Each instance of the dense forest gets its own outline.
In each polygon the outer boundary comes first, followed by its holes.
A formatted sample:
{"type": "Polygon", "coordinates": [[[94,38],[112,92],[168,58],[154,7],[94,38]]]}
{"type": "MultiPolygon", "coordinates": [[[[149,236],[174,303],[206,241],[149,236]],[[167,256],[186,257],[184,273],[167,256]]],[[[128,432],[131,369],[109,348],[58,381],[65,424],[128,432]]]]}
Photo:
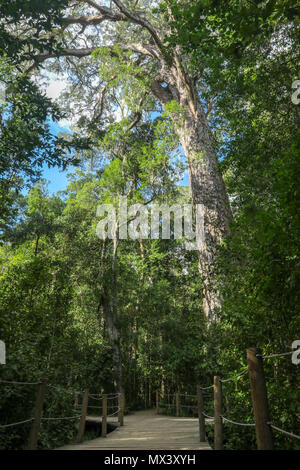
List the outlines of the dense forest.
{"type": "MultiPolygon", "coordinates": [[[[93,393],[125,392],[127,412],[154,407],[157,389],[162,396],[176,392],[194,394],[197,386],[210,387],[214,376],[234,377],[247,367],[246,348],[257,347],[266,355],[289,352],[294,341],[300,339],[299,309],[300,299],[300,145],[299,8],[293,0],[128,0],[124,1],[76,0],[0,0],[0,339],[6,344],[6,364],[0,364],[0,424],[22,421],[31,415],[35,386],[15,386],[12,381],[34,383],[47,377],[49,385],[44,409],[48,416],[73,416],[74,391],[88,389],[93,393]],[[152,206],[194,207],[193,232],[201,229],[203,237],[191,248],[190,237],[175,237],[175,212],[171,210],[170,237],[148,235],[141,223],[141,213],[149,219],[152,206]],[[122,226],[108,219],[107,226],[115,236],[99,237],[99,227],[109,205],[118,212],[121,198],[126,198],[128,208],[138,208],[127,216],[135,237],[120,237],[122,226]],[[67,188],[53,194],[43,174],[45,166],[68,173],[67,188]],[[58,100],[46,96],[44,84],[53,78],[66,84],[58,100]],[[69,132],[54,133],[52,124],[69,121],[69,132]],[[203,228],[195,217],[196,206],[201,209],[203,228]]],[[[300,435],[299,368],[287,355],[264,360],[269,403],[273,423],[290,432],[300,435]]],[[[252,423],[253,417],[248,374],[224,383],[224,414],[234,421],[252,423]]],[[[74,439],[77,424],[68,420],[43,424],[39,437],[39,449],[55,448],[74,439]]],[[[224,424],[224,449],[256,449],[254,429],[224,424]]],[[[0,430],[0,449],[25,449],[30,426],[26,424],[0,430]]],[[[299,441],[274,430],[274,449],[300,449],[299,441]]],[[[213,414],[213,395],[206,393],[206,414],[213,414]]],[[[213,428],[208,429],[208,437],[213,446],[213,428]]],[[[158,217],[158,232],[164,223],[158,217]]]]}

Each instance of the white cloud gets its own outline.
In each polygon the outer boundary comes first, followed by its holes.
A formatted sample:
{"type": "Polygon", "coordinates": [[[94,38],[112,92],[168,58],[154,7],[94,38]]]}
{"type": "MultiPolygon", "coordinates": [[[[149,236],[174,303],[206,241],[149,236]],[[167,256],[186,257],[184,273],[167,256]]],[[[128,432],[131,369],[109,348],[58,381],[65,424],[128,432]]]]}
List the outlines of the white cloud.
{"type": "Polygon", "coordinates": [[[63,119],[58,122],[58,123],[61,127],[67,130],[70,130],[71,126],[74,125],[74,122],[70,120],[66,119],[63,119]]]}
{"type": "Polygon", "coordinates": [[[68,85],[68,82],[65,80],[55,80],[51,81],[50,79],[50,82],[45,91],[47,96],[52,99],[55,100],[60,97],[61,92],[65,90],[65,89],[68,85]]]}
{"type": "MultiPolygon", "coordinates": [[[[62,92],[67,88],[69,84],[67,75],[57,75],[52,72],[44,71],[39,75],[35,76],[33,79],[40,89],[45,93],[47,97],[55,101],[58,100],[62,92]]],[[[63,119],[57,123],[68,131],[73,123],[72,120],[68,119],[63,119]]]]}
{"type": "Polygon", "coordinates": [[[118,107],[116,111],[113,114],[115,121],[116,122],[120,122],[122,119],[123,118],[121,109],[118,107]]]}

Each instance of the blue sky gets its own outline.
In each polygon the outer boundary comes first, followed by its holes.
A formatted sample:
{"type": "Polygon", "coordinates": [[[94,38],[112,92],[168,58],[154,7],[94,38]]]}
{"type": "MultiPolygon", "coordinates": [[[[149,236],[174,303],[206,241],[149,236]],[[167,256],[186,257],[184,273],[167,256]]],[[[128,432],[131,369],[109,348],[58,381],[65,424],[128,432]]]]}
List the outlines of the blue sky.
{"type": "MultiPolygon", "coordinates": [[[[45,178],[49,183],[48,189],[50,194],[56,193],[58,191],[65,190],[68,184],[68,180],[67,175],[73,171],[75,167],[69,166],[64,172],[58,168],[50,168],[46,165],[44,165],[43,170],[42,178],[45,178]]],[[[71,132],[68,127],[63,127],[57,123],[51,122],[50,127],[52,134],[56,135],[60,132],[71,132]]],[[[188,185],[188,177],[187,171],[183,180],[180,184],[188,185]]]]}
{"type": "MultiPolygon", "coordinates": [[[[42,177],[49,181],[48,189],[50,194],[52,194],[62,190],[66,189],[68,182],[67,175],[73,171],[74,167],[69,167],[64,171],[56,167],[52,168],[48,168],[48,166],[44,164],[43,168],[43,172],[42,177]]],[[[57,123],[51,122],[50,127],[52,134],[56,135],[60,132],[71,132],[68,127],[63,127],[57,123]]]]}
{"type": "Polygon", "coordinates": [[[51,168],[49,169],[46,165],[43,169],[43,173],[42,177],[49,181],[49,184],[48,189],[50,194],[57,193],[55,192],[60,191],[66,189],[68,182],[67,177],[68,171],[69,173],[71,169],[64,171],[60,171],[59,169],[55,168],[51,168]]]}
{"type": "MultiPolygon", "coordinates": [[[[49,182],[48,189],[50,194],[56,193],[58,191],[65,190],[68,184],[68,179],[67,175],[74,171],[74,167],[70,166],[64,172],[58,168],[51,168],[49,169],[47,165],[44,165],[42,177],[49,182]]],[[[52,73],[47,72],[45,76],[50,80],[45,90],[47,96],[55,101],[60,95],[67,85],[67,76],[57,77],[52,73]]],[[[59,123],[50,122],[50,128],[52,133],[56,135],[60,132],[71,132],[69,126],[71,125],[71,121],[64,120],[59,123]]],[[[184,177],[180,184],[188,185],[188,176],[187,171],[184,177]]],[[[158,113],[153,113],[153,118],[157,117],[158,113]]]]}

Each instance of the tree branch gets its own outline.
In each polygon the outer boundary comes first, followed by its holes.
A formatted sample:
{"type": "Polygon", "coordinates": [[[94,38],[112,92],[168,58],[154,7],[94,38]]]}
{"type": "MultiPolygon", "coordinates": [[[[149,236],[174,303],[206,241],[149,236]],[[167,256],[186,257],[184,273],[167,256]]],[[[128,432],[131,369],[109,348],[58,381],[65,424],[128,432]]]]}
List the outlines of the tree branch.
{"type": "Polygon", "coordinates": [[[168,86],[164,87],[162,87],[161,82],[158,80],[154,80],[151,86],[151,90],[154,96],[164,105],[168,102],[174,99],[174,98],[171,91],[168,86]]]}
{"type": "Polygon", "coordinates": [[[105,15],[101,14],[102,15],[97,15],[89,17],[81,16],[76,17],[76,16],[72,17],[68,17],[64,19],[64,24],[65,22],[68,26],[74,24],[79,24],[83,26],[97,25],[108,19],[111,21],[123,21],[127,19],[125,18],[119,19],[113,18],[109,18],[105,15]]]}
{"type": "Polygon", "coordinates": [[[132,129],[132,128],[136,126],[141,119],[142,117],[142,113],[141,109],[140,109],[142,105],[145,98],[145,96],[143,96],[140,100],[138,106],[139,109],[136,113],[136,117],[134,119],[130,124],[128,128],[128,131],[132,129]]]}
{"type": "Polygon", "coordinates": [[[82,0],[82,3],[85,3],[89,5],[98,11],[108,19],[115,21],[122,21],[126,20],[126,16],[120,13],[121,12],[117,9],[112,9],[98,4],[92,0],[82,0]]]}
{"type": "Polygon", "coordinates": [[[93,47],[95,48],[75,49],[65,49],[56,53],[44,53],[36,56],[33,64],[30,65],[25,71],[25,73],[28,73],[32,71],[37,65],[39,63],[43,62],[48,59],[53,58],[72,56],[80,58],[85,57],[91,55],[98,47],[93,47]]]}
{"type": "Polygon", "coordinates": [[[160,51],[163,51],[163,45],[159,37],[157,32],[151,24],[150,22],[149,22],[145,19],[141,18],[139,14],[138,13],[134,13],[127,9],[120,0],[112,0],[118,7],[121,12],[129,19],[133,22],[142,26],[149,31],[160,51]]]}
{"type": "Polygon", "coordinates": [[[207,110],[205,114],[206,116],[207,119],[209,115],[212,110],[213,107],[213,103],[216,97],[217,97],[217,93],[215,93],[211,98],[207,104],[207,110]]]}
{"type": "Polygon", "coordinates": [[[102,115],[103,111],[104,99],[107,89],[110,83],[115,79],[117,75],[113,75],[111,78],[102,89],[100,92],[98,101],[97,102],[94,109],[95,109],[98,104],[100,107],[100,109],[96,116],[93,117],[93,121],[99,120],[102,115]]]}
{"type": "MultiPolygon", "coordinates": [[[[36,56],[34,63],[29,66],[25,71],[25,73],[29,73],[36,67],[38,63],[44,62],[45,60],[53,58],[66,57],[75,57],[80,58],[85,57],[90,55],[100,47],[93,47],[95,48],[71,49],[65,49],[56,53],[43,53],[36,56]]],[[[126,50],[158,58],[157,57],[158,52],[155,47],[147,44],[143,45],[144,44],[127,43],[129,44],[118,44],[119,47],[126,50]]],[[[113,50],[114,46],[103,46],[110,50],[112,56],[118,56],[118,54],[113,50]]]]}

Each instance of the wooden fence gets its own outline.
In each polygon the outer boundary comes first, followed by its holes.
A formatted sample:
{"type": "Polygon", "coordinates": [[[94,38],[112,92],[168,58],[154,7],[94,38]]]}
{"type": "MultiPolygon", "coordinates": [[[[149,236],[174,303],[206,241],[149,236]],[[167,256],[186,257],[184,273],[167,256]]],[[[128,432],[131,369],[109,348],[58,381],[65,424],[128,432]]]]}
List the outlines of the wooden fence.
{"type": "Polygon", "coordinates": [[[280,429],[271,422],[263,363],[263,359],[288,355],[293,353],[293,351],[286,353],[263,356],[261,352],[258,348],[252,348],[247,350],[247,359],[248,367],[232,377],[224,379],[219,376],[214,376],[212,385],[205,387],[197,385],[197,395],[190,395],[177,393],[164,395],[163,400],[158,391],[156,393],[156,412],[159,413],[161,409],[173,409],[176,416],[181,416],[184,410],[183,407],[189,408],[193,412],[197,411],[199,422],[199,434],[200,442],[206,441],[206,433],[205,428],[208,423],[214,425],[214,450],[222,450],[223,446],[223,427],[224,423],[230,423],[237,426],[247,426],[255,428],[257,444],[257,450],[273,450],[273,443],[272,428],[288,436],[296,439],[300,439],[299,435],[280,429]],[[242,423],[234,421],[222,415],[223,411],[222,383],[235,379],[247,373],[248,372],[251,391],[254,423],[242,423]],[[205,413],[205,395],[209,389],[213,389],[214,411],[213,417],[205,413]],[[189,397],[192,403],[183,405],[181,402],[184,397],[189,397]],[[210,422],[206,423],[205,418],[210,419],[210,422]]]}
{"type": "Polygon", "coordinates": [[[52,387],[61,389],[61,387],[53,386],[47,384],[47,378],[39,382],[28,382],[8,381],[0,379],[0,383],[5,383],[15,385],[32,385],[36,387],[34,405],[31,418],[14,423],[0,424],[0,429],[4,429],[17,426],[31,422],[27,450],[36,450],[38,446],[38,441],[39,433],[42,421],[74,420],[79,422],[77,437],[77,443],[82,442],[84,436],[86,424],[88,408],[98,409],[101,420],[101,437],[106,437],[107,433],[107,419],[114,416],[117,418],[120,426],[124,426],[125,397],[124,393],[106,394],[89,394],[88,388],[82,392],[74,391],[74,409],[80,408],[80,411],[73,416],[49,417],[43,417],[43,410],[47,387],[52,387]],[[101,403],[97,406],[89,405],[89,400],[96,400],[101,403]],[[79,398],[80,394],[82,397],[81,403],[79,403],[79,398]]]}

